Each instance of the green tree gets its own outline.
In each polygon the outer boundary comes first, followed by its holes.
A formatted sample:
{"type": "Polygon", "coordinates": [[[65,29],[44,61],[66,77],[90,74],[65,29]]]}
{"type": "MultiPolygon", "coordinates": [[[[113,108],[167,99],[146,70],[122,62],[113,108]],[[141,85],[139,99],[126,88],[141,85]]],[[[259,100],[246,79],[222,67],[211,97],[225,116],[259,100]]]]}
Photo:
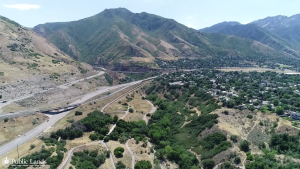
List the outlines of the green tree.
{"type": "Polygon", "coordinates": [[[131,108],[129,108],[129,112],[132,113],[135,111],[131,108]]]}
{"type": "Polygon", "coordinates": [[[9,119],[8,118],[4,118],[4,123],[8,122],[9,119]]]}
{"type": "Polygon", "coordinates": [[[280,106],[277,106],[275,109],[275,113],[278,115],[282,115],[284,113],[284,109],[280,106]]]}
{"type": "Polygon", "coordinates": [[[246,141],[248,140],[243,140],[240,144],[240,146],[239,146],[241,150],[245,152],[249,151],[250,142],[246,141]]]}
{"type": "Polygon", "coordinates": [[[126,169],[126,165],[124,164],[120,161],[119,160],[116,164],[116,169],[126,169]]]}
{"type": "Polygon", "coordinates": [[[118,158],[124,157],[123,156],[124,148],[120,147],[117,147],[114,151],[114,155],[118,158]]]}
{"type": "Polygon", "coordinates": [[[278,106],[279,105],[279,101],[280,100],[277,99],[273,100],[273,102],[274,106],[278,106]]]}
{"type": "Polygon", "coordinates": [[[202,164],[203,162],[203,168],[206,169],[214,169],[212,168],[216,165],[215,164],[214,160],[210,159],[205,159],[207,160],[203,160],[202,164]]]}
{"type": "Polygon", "coordinates": [[[150,161],[141,160],[143,161],[139,161],[135,164],[134,169],[151,169],[152,167],[152,165],[150,161]]]}

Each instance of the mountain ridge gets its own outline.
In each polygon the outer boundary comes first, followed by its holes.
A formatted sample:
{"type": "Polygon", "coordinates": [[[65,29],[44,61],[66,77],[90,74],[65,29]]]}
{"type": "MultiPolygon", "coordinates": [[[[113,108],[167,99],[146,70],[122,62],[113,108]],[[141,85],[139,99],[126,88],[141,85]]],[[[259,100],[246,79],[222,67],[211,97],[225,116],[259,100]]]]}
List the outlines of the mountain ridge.
{"type": "Polygon", "coordinates": [[[153,69],[159,69],[162,65],[158,65],[157,61],[175,61],[186,58],[190,59],[217,58],[224,60],[224,58],[234,56],[241,59],[241,62],[247,58],[252,58],[257,61],[266,58],[280,57],[286,55],[278,51],[272,51],[266,48],[263,44],[237,37],[231,37],[219,34],[215,35],[211,35],[206,33],[200,33],[196,30],[179,23],[174,20],[151,14],[145,12],[139,13],[135,13],[123,8],[107,9],[93,16],[75,21],[61,23],[48,23],[35,26],[33,30],[47,39],[61,50],[78,60],[97,65],[103,65],[113,68],[120,67],[118,68],[134,66],[147,67],[153,69]],[[235,45],[240,42],[239,48],[235,45]]]}

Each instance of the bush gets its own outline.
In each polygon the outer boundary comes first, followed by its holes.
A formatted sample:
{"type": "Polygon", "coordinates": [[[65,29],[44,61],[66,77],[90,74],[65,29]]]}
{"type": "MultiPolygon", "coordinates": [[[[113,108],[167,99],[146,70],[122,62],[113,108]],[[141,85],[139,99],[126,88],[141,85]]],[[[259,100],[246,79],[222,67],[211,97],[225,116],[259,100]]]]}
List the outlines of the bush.
{"type": "Polygon", "coordinates": [[[111,139],[107,136],[105,137],[104,138],[104,142],[107,142],[111,139]]]}
{"type": "Polygon", "coordinates": [[[224,113],[222,114],[228,115],[230,113],[226,110],[222,112],[224,113]]]}
{"type": "Polygon", "coordinates": [[[203,160],[202,164],[203,162],[203,168],[206,169],[214,169],[212,168],[216,165],[215,164],[214,160],[210,159],[205,159],[207,160],[203,160]]]}
{"type": "Polygon", "coordinates": [[[240,149],[245,152],[248,152],[249,150],[250,142],[246,141],[248,140],[243,140],[240,144],[240,149]]]}
{"type": "Polygon", "coordinates": [[[35,148],[36,146],[33,144],[30,145],[30,150],[35,148]]]}
{"type": "Polygon", "coordinates": [[[98,154],[98,150],[94,150],[90,152],[89,155],[89,156],[94,157],[96,157],[98,154]]]}
{"type": "Polygon", "coordinates": [[[75,113],[75,117],[76,116],[82,115],[82,112],[78,111],[76,111],[75,113]]]}
{"type": "Polygon", "coordinates": [[[234,167],[229,163],[231,162],[225,162],[221,165],[221,169],[234,169],[234,167]]]}
{"type": "Polygon", "coordinates": [[[8,118],[4,118],[4,123],[8,122],[9,119],[8,118]]]}
{"type": "Polygon", "coordinates": [[[239,156],[236,156],[234,160],[235,165],[236,164],[240,164],[241,160],[239,156]]]}
{"type": "Polygon", "coordinates": [[[135,111],[131,108],[129,108],[129,112],[132,113],[135,111]]]}
{"type": "Polygon", "coordinates": [[[124,148],[120,147],[117,147],[114,151],[114,155],[118,158],[124,157],[123,156],[124,148]]]}
{"type": "Polygon", "coordinates": [[[152,167],[152,163],[151,165],[150,161],[149,161],[141,160],[143,161],[139,161],[135,164],[134,169],[151,169],[152,167]]]}
{"type": "Polygon", "coordinates": [[[247,118],[252,119],[254,117],[251,115],[247,115],[247,118]]]}
{"type": "Polygon", "coordinates": [[[236,142],[238,141],[238,136],[236,135],[231,135],[230,138],[231,141],[236,142]]]}
{"type": "Polygon", "coordinates": [[[120,161],[119,160],[116,164],[116,169],[126,169],[126,166],[120,161]]]}
{"type": "Polygon", "coordinates": [[[275,113],[278,115],[282,115],[284,113],[284,109],[280,106],[277,106],[275,109],[275,113]]]}
{"type": "Polygon", "coordinates": [[[108,83],[111,85],[113,84],[113,80],[110,75],[106,74],[105,73],[105,77],[108,83]]]}
{"type": "Polygon", "coordinates": [[[106,158],[110,158],[110,154],[111,152],[109,151],[105,151],[104,154],[105,154],[106,158]]]}

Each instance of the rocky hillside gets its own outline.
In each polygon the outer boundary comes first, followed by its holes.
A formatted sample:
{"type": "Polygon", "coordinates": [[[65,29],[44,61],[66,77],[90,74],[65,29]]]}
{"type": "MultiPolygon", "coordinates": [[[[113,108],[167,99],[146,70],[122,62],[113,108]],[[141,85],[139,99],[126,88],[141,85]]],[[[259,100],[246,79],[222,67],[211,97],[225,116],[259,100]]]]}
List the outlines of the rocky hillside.
{"type": "Polygon", "coordinates": [[[263,19],[257,20],[253,22],[252,23],[257,25],[273,33],[286,40],[299,46],[300,44],[300,31],[299,33],[300,27],[300,14],[299,14],[288,17],[286,16],[284,16],[278,15],[280,16],[268,17],[263,19]]]}
{"type": "MultiPolygon", "coordinates": [[[[145,13],[133,13],[126,9],[122,8],[116,9],[107,9],[97,15],[77,21],[60,23],[48,23],[39,25],[33,28],[34,31],[46,38],[60,49],[74,58],[91,64],[108,65],[117,68],[128,66],[135,66],[146,67],[154,69],[167,65],[171,61],[173,62],[182,59],[196,59],[200,63],[207,58],[217,60],[229,60],[226,58],[238,58],[241,63],[250,58],[252,63],[264,60],[271,60],[275,57],[285,57],[285,53],[273,49],[256,41],[248,40],[242,38],[217,34],[200,33],[196,30],[187,27],[171,19],[167,19],[156,15],[145,13]]],[[[218,62],[218,66],[222,66],[223,62],[218,62]]]]}
{"type": "Polygon", "coordinates": [[[61,51],[41,36],[11,20],[1,16],[0,21],[0,76],[1,82],[0,89],[0,95],[2,94],[4,98],[9,94],[13,95],[17,93],[16,95],[22,95],[27,92],[29,93],[40,88],[49,87],[53,86],[96,73],[88,64],[76,62],[66,54],[61,51]]]}

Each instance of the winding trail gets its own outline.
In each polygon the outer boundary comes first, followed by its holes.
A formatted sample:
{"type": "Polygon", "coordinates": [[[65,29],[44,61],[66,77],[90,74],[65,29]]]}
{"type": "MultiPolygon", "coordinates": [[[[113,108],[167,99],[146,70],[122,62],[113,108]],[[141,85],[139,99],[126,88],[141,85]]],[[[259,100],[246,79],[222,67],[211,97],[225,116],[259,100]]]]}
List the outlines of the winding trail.
{"type": "Polygon", "coordinates": [[[150,111],[143,116],[143,120],[147,123],[145,124],[148,124],[147,114],[150,113],[148,114],[152,114],[158,109],[152,104],[153,103],[148,100],[146,100],[152,107],[150,111]]]}
{"type": "MultiPolygon", "coordinates": [[[[109,150],[108,146],[106,144],[103,140],[99,140],[101,141],[89,143],[72,148],[69,152],[67,157],[64,161],[59,169],[64,169],[64,168],[68,163],[72,156],[75,149],[84,146],[98,143],[102,143],[105,146],[107,150],[109,150]]],[[[141,83],[140,85],[123,94],[112,101],[106,104],[101,110],[101,112],[105,113],[104,111],[106,107],[107,107],[111,104],[119,99],[125,95],[126,95],[134,90],[135,90],[141,86],[143,85],[141,83]]],[[[132,163],[133,169],[134,169],[134,158],[133,154],[129,148],[127,143],[129,142],[127,140],[126,145],[126,146],[129,151],[131,155],[133,160],[132,159],[132,163]]],[[[116,169],[112,154],[111,152],[110,157],[110,158],[113,168],[116,169]]],[[[128,108],[124,115],[119,119],[123,119],[128,115],[129,111],[129,106],[128,104],[128,108]]],[[[116,126],[116,124],[114,124],[107,135],[108,135],[113,131],[116,126]]]]}
{"type": "MultiPolygon", "coordinates": [[[[129,140],[127,140],[126,145],[127,150],[128,150],[131,155],[132,159],[132,169],[134,169],[135,162],[135,158],[132,151],[131,150],[128,145],[129,140]]],[[[131,139],[130,138],[130,140],[131,140],[131,139]]]]}

